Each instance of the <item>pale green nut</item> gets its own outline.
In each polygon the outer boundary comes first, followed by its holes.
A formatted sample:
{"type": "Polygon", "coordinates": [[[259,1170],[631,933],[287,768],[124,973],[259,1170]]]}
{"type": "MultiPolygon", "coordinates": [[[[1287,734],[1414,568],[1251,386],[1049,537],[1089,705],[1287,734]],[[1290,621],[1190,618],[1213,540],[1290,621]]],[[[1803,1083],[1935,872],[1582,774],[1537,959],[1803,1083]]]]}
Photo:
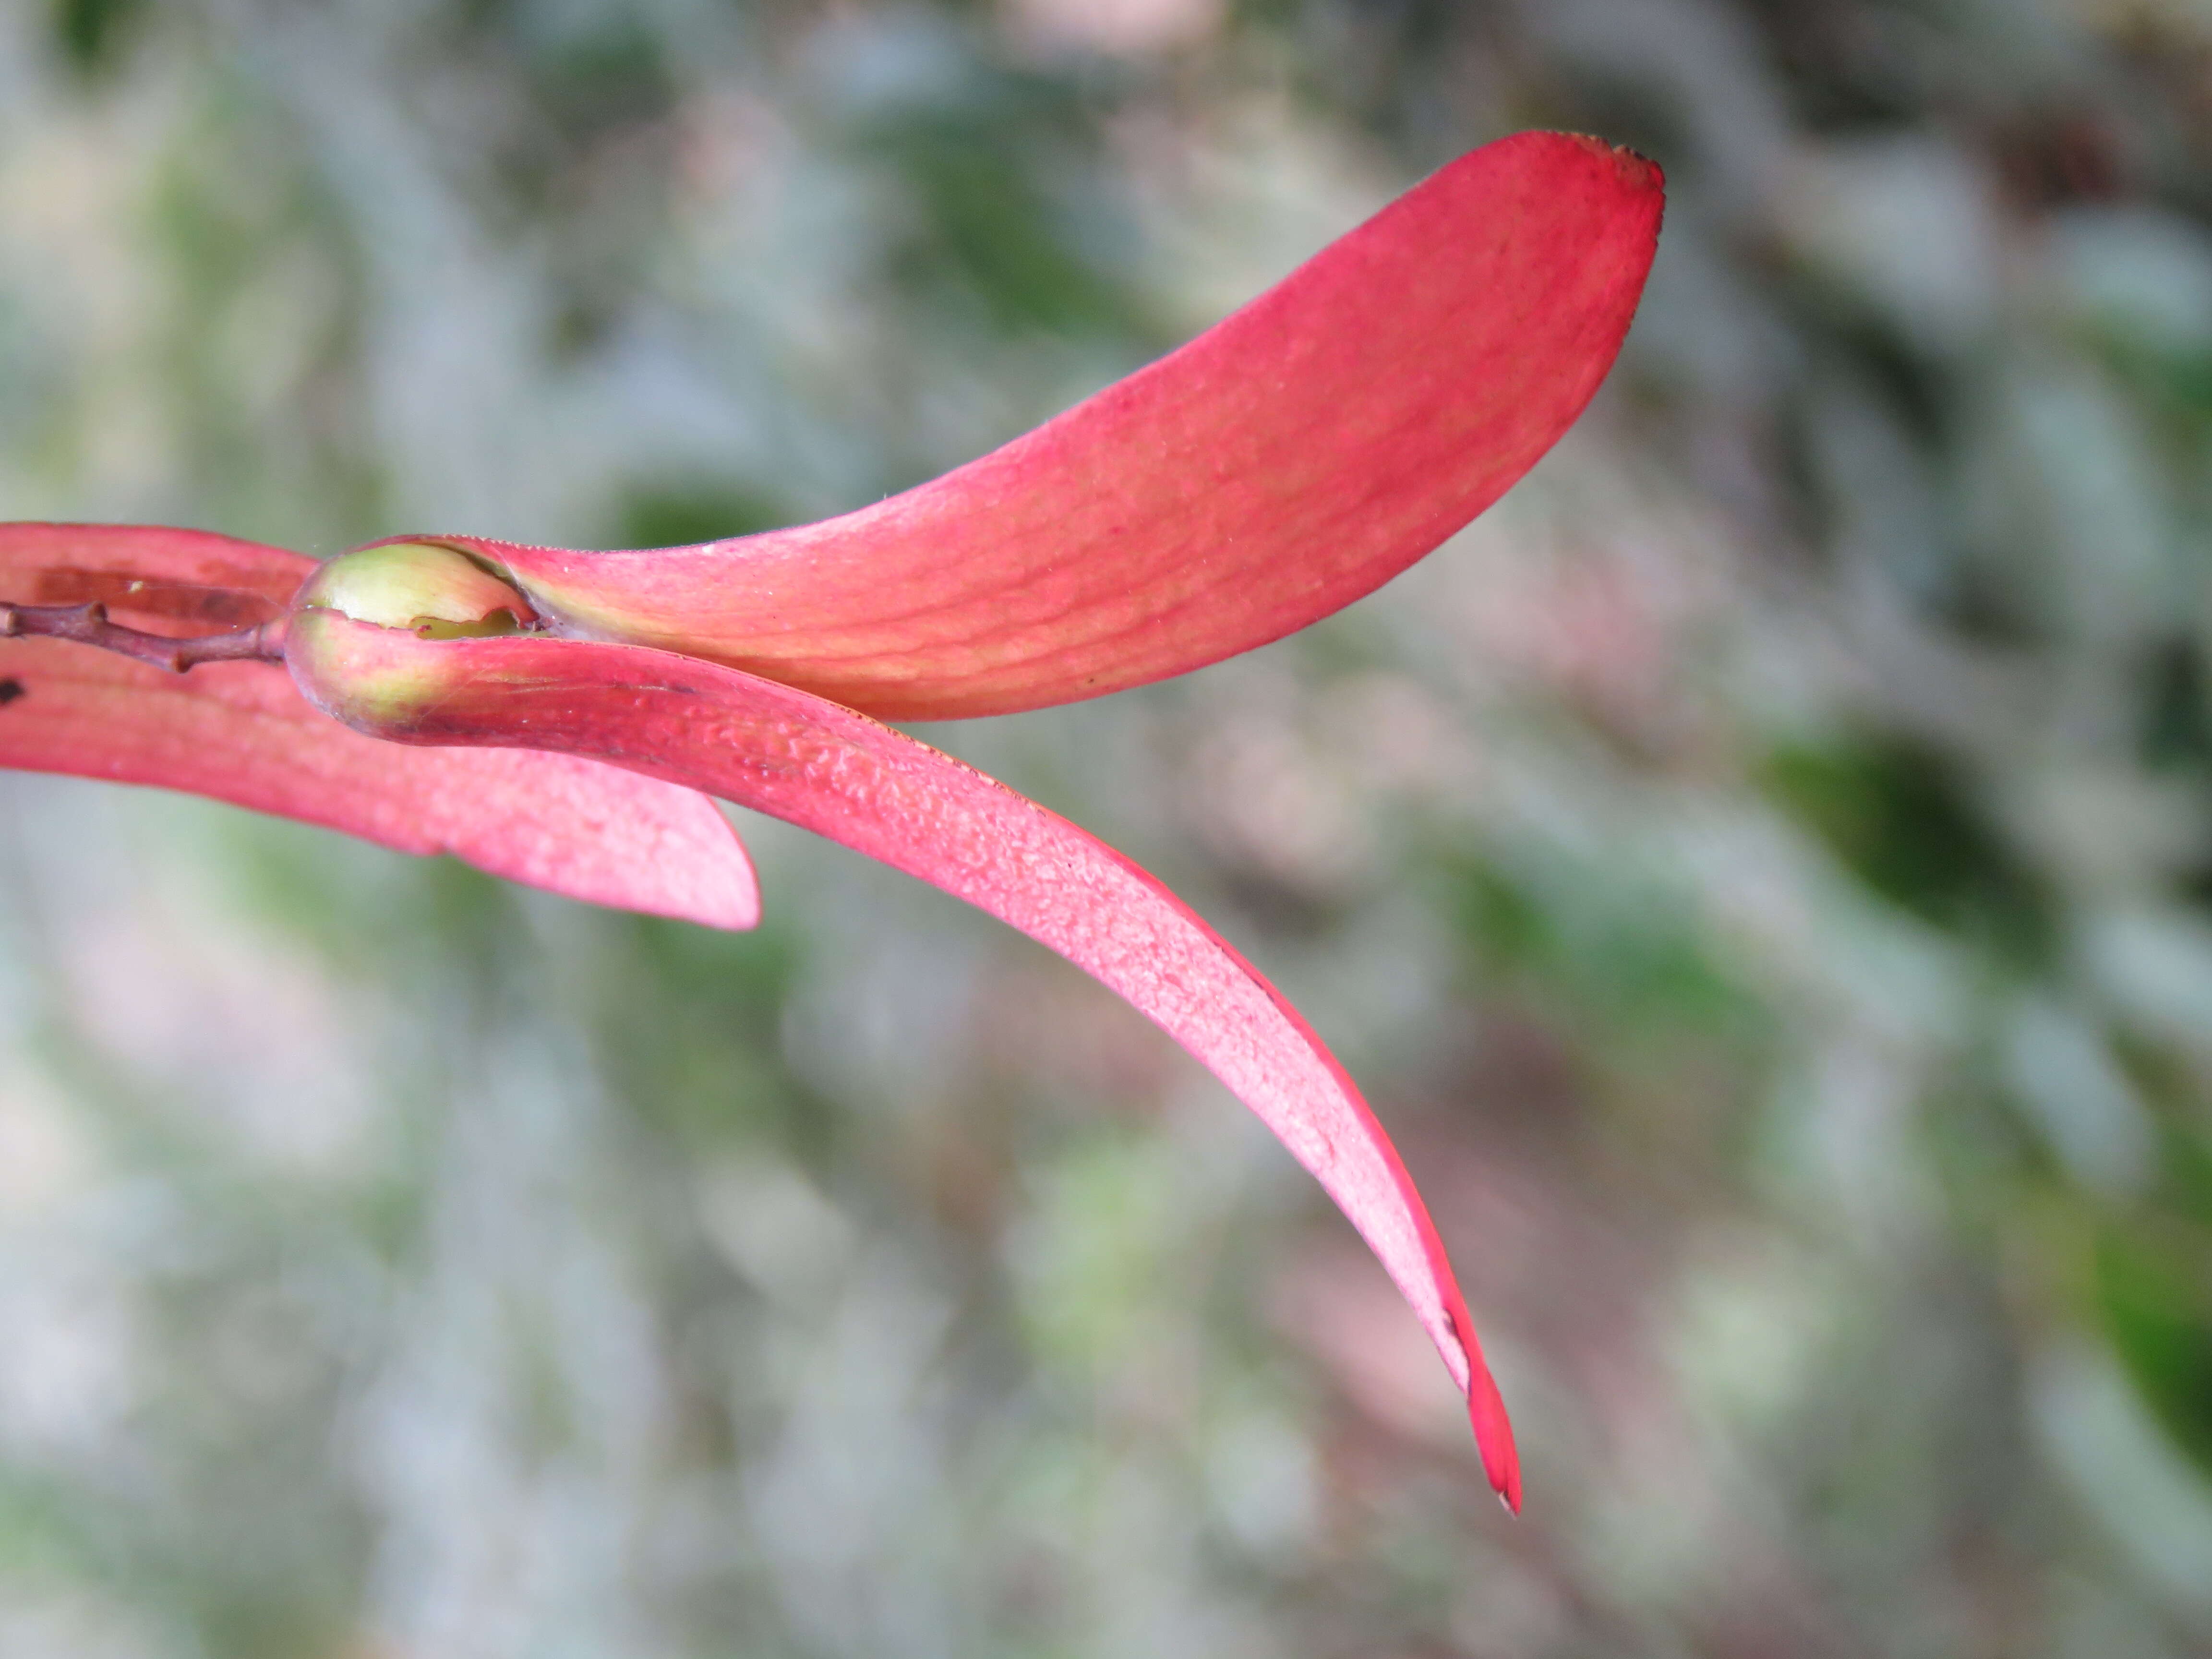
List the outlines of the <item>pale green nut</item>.
{"type": "Polygon", "coordinates": [[[510,635],[535,615],[520,592],[461,550],[434,543],[410,542],[369,547],[344,553],[324,564],[292,602],[295,611],[326,607],[360,622],[408,629],[428,639],[510,635]]]}
{"type": "Polygon", "coordinates": [[[537,617],[524,595],[465,552],[433,543],[401,543],[352,550],[325,563],[295,595],[287,625],[284,653],[293,680],[308,701],[344,724],[370,735],[420,741],[422,723],[471,667],[448,653],[408,640],[444,641],[515,634],[537,617]]]}

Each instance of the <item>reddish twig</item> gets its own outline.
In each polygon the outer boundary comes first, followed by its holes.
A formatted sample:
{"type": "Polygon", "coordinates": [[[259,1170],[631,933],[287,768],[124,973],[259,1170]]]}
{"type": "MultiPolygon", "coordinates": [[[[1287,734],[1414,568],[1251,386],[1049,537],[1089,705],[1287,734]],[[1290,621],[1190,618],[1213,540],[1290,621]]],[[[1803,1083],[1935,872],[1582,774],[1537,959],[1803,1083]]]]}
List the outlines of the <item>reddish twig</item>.
{"type": "Polygon", "coordinates": [[[173,638],[139,631],[109,621],[104,603],[95,601],[75,605],[39,606],[0,602],[0,637],[34,636],[61,639],[112,651],[179,674],[203,662],[226,660],[282,661],[282,651],[272,623],[197,637],[173,638]]]}

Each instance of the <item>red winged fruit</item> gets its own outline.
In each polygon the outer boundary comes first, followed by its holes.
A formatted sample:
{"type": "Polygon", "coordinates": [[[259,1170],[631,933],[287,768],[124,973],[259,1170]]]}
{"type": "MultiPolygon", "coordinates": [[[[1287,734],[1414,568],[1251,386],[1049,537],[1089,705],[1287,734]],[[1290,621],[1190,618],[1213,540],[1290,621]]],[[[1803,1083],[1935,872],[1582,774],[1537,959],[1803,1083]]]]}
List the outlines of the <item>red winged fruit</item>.
{"type": "Polygon", "coordinates": [[[37,524],[0,527],[0,764],[179,788],[344,830],[410,853],[447,851],[492,872],[599,902],[743,928],[758,915],[750,866],[710,795],[779,816],[942,887],[1037,939],[1120,993],[1212,1070],[1321,1182],[1381,1259],[1464,1390],[1489,1480],[1517,1509],[1521,1481],[1510,1425],[1432,1222],[1393,1147],[1341,1066],[1266,979],[1157,880],[1062,817],[882,722],[1006,714],[1112,693],[1264,645],[1346,606],[1430,551],[1509,489],[1577,418],[1615,358],[1653,257],[1662,200],[1657,168],[1590,138],[1534,132],[1496,142],[1445,167],[1197,339],[1007,446],[920,488],[830,521],[694,546],[592,553],[458,536],[402,538],[317,563],[295,553],[190,530],[37,524]]]}

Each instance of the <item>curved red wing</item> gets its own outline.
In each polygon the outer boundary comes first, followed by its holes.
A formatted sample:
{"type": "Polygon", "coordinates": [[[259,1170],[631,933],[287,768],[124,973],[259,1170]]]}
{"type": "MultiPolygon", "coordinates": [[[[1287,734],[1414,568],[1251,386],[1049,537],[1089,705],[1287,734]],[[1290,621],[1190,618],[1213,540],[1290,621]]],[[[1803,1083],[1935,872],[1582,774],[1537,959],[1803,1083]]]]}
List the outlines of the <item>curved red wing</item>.
{"type": "Polygon", "coordinates": [[[908,493],[825,523],[690,548],[594,554],[453,537],[505,566],[541,605],[592,635],[662,647],[739,666],[887,719],[933,719],[1010,712],[1097,696],[1186,671],[1280,637],[1358,599],[1438,545],[1516,482],[1573,422],[1611,366],[1634,312],[1655,248],[1663,193],[1656,167],[1591,138],[1527,132],[1455,161],[1190,343],[996,452],[908,493]]]}
{"type": "Polygon", "coordinates": [[[1492,1483],[1517,1509],[1520,1477],[1510,1425],[1437,1231],[1394,1148],[1348,1076],[1304,1020],[1256,970],[1154,878],[1073,824],[969,767],[862,715],[801,690],[691,658],[630,646],[529,637],[428,641],[316,610],[295,623],[322,685],[410,685],[416,714],[380,732],[404,742],[454,744],[528,741],[711,792],[804,827],[929,882],[994,915],[1091,973],[1160,1025],[1248,1104],[1324,1186],[1383,1262],[1469,1398],[1471,1419],[1492,1483]]]}

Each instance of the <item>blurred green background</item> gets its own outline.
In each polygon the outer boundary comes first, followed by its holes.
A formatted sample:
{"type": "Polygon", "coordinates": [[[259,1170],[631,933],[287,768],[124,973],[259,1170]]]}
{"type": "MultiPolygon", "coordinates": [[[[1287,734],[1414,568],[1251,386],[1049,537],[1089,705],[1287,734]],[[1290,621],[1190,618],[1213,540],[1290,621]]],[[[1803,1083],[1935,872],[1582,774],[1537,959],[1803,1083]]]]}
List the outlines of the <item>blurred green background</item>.
{"type": "Polygon", "coordinates": [[[1389,589],[1291,642],[1105,703],[926,731],[1158,871],[1281,983],[1364,1083],[1440,1215],[1522,1431],[1531,1497],[1517,1524],[1489,1498],[1443,1369],[1346,1225],[1224,1093],[1109,994],[994,923],[842,851],[750,817],[769,920],[745,938],[607,914],[197,801],[41,777],[0,780],[0,1643],[6,1659],[582,1659],[596,1656],[2165,1656],[2212,1651],[2212,8],[2198,0],[1053,0],[885,5],[698,0],[28,0],[0,10],[0,517],[179,521],[323,552],[410,529],[605,545],[678,542],[839,512],[974,456],[1191,335],[1452,155],[1532,125],[1593,131],[1661,160],[1672,188],[1660,263],[1620,367],[1578,429],[1498,509],[1389,589]]]}

